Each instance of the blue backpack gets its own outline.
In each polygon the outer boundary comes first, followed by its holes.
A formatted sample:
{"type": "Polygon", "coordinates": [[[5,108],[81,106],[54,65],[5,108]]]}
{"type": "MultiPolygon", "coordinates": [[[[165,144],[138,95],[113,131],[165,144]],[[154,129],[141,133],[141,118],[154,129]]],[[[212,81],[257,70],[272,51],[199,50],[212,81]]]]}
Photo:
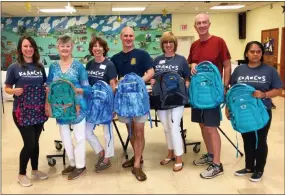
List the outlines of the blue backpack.
{"type": "Polygon", "coordinates": [[[253,97],[252,95],[255,90],[255,88],[245,84],[238,83],[232,86],[228,91],[226,95],[226,104],[229,110],[231,123],[234,130],[241,133],[245,133],[255,131],[256,137],[256,147],[257,149],[258,142],[257,131],[264,127],[269,121],[269,116],[266,107],[263,103],[261,99],[253,97]]]}
{"type": "Polygon", "coordinates": [[[57,79],[51,83],[48,96],[48,101],[50,105],[51,110],[50,108],[51,114],[50,112],[51,117],[61,120],[72,120],[76,119],[77,115],[77,110],[78,112],[80,108],[78,103],[77,102],[75,89],[74,85],[70,82],[66,80],[62,79],[57,79]]]}
{"type": "Polygon", "coordinates": [[[150,122],[151,128],[152,126],[151,122],[150,111],[149,94],[148,94],[146,86],[142,78],[134,73],[130,73],[125,75],[123,79],[119,82],[114,101],[114,110],[119,116],[131,118],[136,117],[143,116],[148,113],[149,115],[150,122]]]}
{"type": "Polygon", "coordinates": [[[219,70],[218,69],[215,65],[208,61],[203,61],[196,66],[197,73],[191,77],[190,87],[189,92],[189,102],[192,108],[205,109],[215,108],[221,105],[224,101],[224,88],[219,70]]]}
{"type": "Polygon", "coordinates": [[[156,101],[155,102],[155,103],[152,102],[153,106],[157,109],[169,109],[177,107],[186,105],[189,100],[188,99],[188,92],[185,83],[184,79],[177,73],[172,71],[167,71],[163,72],[160,72],[155,75],[155,84],[153,85],[152,94],[152,100],[156,101]]]}
{"type": "Polygon", "coordinates": [[[99,80],[92,86],[91,91],[91,96],[88,100],[88,107],[89,109],[87,113],[86,120],[89,123],[94,124],[94,128],[96,125],[103,124],[108,124],[109,128],[110,142],[111,140],[111,130],[110,126],[113,118],[113,105],[114,95],[111,87],[107,83],[102,80],[99,80]]]}

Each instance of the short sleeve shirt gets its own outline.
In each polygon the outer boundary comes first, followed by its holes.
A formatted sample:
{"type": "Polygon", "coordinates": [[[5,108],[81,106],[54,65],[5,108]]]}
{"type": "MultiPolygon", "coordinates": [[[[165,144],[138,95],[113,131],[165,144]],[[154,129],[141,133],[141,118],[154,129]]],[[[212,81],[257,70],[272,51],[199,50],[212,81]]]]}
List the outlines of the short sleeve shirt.
{"type": "MultiPolygon", "coordinates": [[[[261,64],[261,65],[255,68],[252,68],[247,65],[249,64],[242,64],[244,65],[239,65],[234,71],[231,77],[231,86],[237,83],[243,83],[251,86],[258,90],[265,92],[274,89],[278,89],[283,87],[283,85],[279,75],[276,70],[276,69],[271,66],[265,64],[261,64]]],[[[272,107],[271,101],[273,101],[269,98],[265,98],[267,99],[262,99],[263,102],[267,108],[267,109],[271,109],[272,107]]]]}
{"type": "Polygon", "coordinates": [[[164,53],[163,55],[159,56],[154,60],[154,64],[155,72],[166,71],[172,71],[176,72],[185,79],[190,77],[190,72],[189,67],[187,61],[184,56],[183,56],[176,54],[172,57],[165,57],[164,53]]]}
{"type": "Polygon", "coordinates": [[[223,77],[223,62],[226,60],[232,59],[231,58],[229,51],[225,42],[222,38],[215,36],[212,35],[208,40],[204,41],[197,40],[192,44],[190,49],[190,53],[188,57],[188,63],[190,64],[194,63],[198,64],[202,62],[203,61],[209,61],[216,65],[218,68],[220,72],[222,77],[223,77]]]}
{"type": "Polygon", "coordinates": [[[112,61],[105,59],[103,62],[99,63],[95,62],[95,60],[93,59],[87,63],[86,68],[88,75],[88,79],[89,83],[91,86],[99,80],[102,80],[109,84],[110,84],[110,80],[111,80],[117,77],[117,74],[116,69],[112,61]]]}
{"type": "MultiPolygon", "coordinates": [[[[40,68],[39,70],[34,63],[30,63],[26,64],[26,67],[23,67],[16,63],[14,63],[9,66],[7,70],[5,84],[12,86],[16,85],[15,86],[15,88],[23,88],[25,84],[26,85],[32,84],[39,85],[43,85],[46,81],[47,80],[46,73],[44,67],[40,68]]],[[[17,105],[18,99],[17,101],[17,96],[14,96],[13,109],[14,112],[17,107],[17,105]]]]}
{"type": "Polygon", "coordinates": [[[115,66],[119,77],[122,77],[129,73],[133,72],[142,77],[150,68],[153,68],[153,61],[149,54],[146,52],[142,50],[138,49],[134,49],[126,53],[122,51],[114,55],[111,59],[115,66]]]}

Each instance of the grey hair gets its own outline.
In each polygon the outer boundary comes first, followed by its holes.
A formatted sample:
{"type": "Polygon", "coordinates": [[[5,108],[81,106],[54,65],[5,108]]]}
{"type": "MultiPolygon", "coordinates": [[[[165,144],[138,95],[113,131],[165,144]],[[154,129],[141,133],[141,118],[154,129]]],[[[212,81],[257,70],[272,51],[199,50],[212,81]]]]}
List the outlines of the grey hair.
{"type": "Polygon", "coordinates": [[[197,18],[202,15],[206,16],[208,18],[209,24],[210,22],[210,17],[208,13],[201,13],[195,16],[195,18],[194,25],[196,25],[197,18]]]}

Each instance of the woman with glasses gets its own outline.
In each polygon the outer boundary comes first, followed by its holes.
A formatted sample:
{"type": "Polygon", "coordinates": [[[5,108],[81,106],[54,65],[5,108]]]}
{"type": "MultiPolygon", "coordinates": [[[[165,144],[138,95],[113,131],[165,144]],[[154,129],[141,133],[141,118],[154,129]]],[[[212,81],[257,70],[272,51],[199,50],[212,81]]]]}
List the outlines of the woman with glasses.
{"type": "MultiPolygon", "coordinates": [[[[183,145],[182,138],[180,132],[180,122],[183,115],[184,110],[184,106],[180,106],[170,109],[161,109],[157,110],[158,116],[164,128],[168,149],[168,154],[165,159],[160,162],[161,165],[165,165],[172,161],[176,161],[173,168],[174,173],[175,172],[182,170],[183,166],[182,158],[183,150],[183,145]]],[[[172,32],[165,32],[162,36],[160,41],[160,45],[162,50],[164,54],[158,57],[154,60],[155,70],[156,73],[163,71],[173,71],[177,73],[185,80],[185,84],[188,89],[189,85],[190,72],[187,61],[184,57],[175,53],[177,49],[177,39],[172,32]]],[[[151,79],[151,85],[155,85],[155,79],[151,79]]]]}
{"type": "MultiPolygon", "coordinates": [[[[272,117],[272,102],[271,98],[273,98],[281,94],[283,84],[277,72],[273,67],[263,63],[264,49],[263,45],[259,41],[254,41],[247,43],[244,53],[244,57],[246,64],[241,65],[236,68],[233,73],[231,77],[231,86],[237,83],[243,83],[252,86],[257,90],[253,94],[254,97],[262,99],[262,101],[267,108],[268,113],[270,118],[266,126],[261,129],[257,131],[258,137],[258,146],[255,150],[256,139],[255,132],[243,133],[242,136],[244,142],[245,160],[245,168],[237,171],[235,173],[236,176],[242,176],[250,173],[251,174],[250,180],[254,182],[260,181],[264,172],[264,169],[266,162],[268,152],[267,139],[268,132],[270,128],[272,117]]],[[[230,116],[227,107],[226,109],[226,115],[229,120],[230,116]]]]}

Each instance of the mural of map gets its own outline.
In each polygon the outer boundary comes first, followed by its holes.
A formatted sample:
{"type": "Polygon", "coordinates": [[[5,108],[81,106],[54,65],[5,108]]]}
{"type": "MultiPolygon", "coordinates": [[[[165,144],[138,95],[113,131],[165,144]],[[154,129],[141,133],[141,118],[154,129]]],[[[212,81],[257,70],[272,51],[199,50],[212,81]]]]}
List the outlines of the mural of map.
{"type": "Polygon", "coordinates": [[[162,32],[171,30],[171,14],[165,16],[161,15],[146,15],[98,16],[81,16],[49,17],[23,17],[1,18],[1,25],[2,35],[1,40],[2,70],[6,70],[9,65],[16,60],[16,49],[18,40],[21,35],[26,34],[31,36],[34,38],[38,45],[42,63],[43,63],[47,69],[53,61],[59,59],[56,48],[56,40],[59,35],[68,34],[72,36],[75,43],[73,53],[73,57],[85,64],[92,58],[89,53],[88,48],[90,40],[94,35],[99,36],[106,40],[110,49],[107,56],[110,57],[122,49],[120,38],[120,32],[123,27],[128,26],[132,27],[135,32],[135,47],[145,50],[154,58],[162,53],[159,42],[162,32]]]}

